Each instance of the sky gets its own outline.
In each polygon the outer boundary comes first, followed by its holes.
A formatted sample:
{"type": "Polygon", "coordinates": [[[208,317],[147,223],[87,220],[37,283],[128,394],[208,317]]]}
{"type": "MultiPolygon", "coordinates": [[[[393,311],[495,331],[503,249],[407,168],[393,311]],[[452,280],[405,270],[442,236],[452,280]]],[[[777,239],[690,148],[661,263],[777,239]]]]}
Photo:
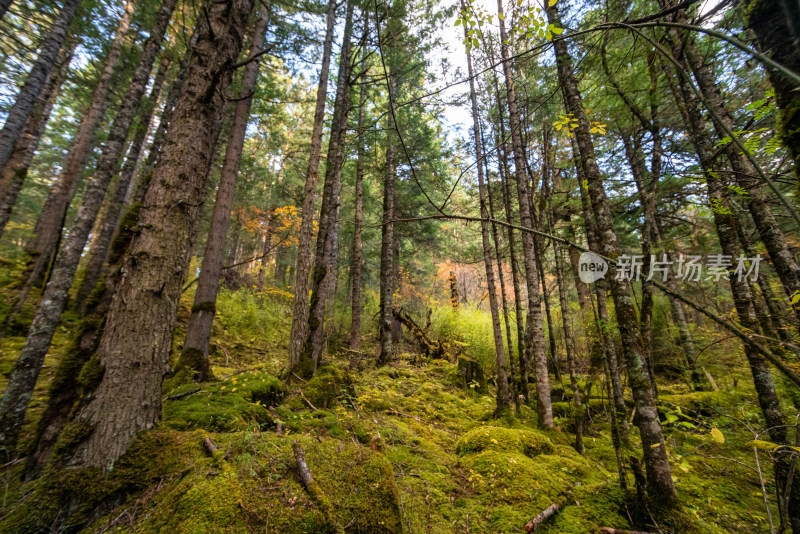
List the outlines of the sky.
{"type": "MultiPolygon", "coordinates": [[[[436,40],[441,44],[433,53],[431,59],[433,65],[440,65],[443,58],[452,66],[449,72],[443,74],[436,87],[441,87],[458,80],[466,80],[467,65],[463,42],[463,27],[454,25],[455,15],[440,26],[436,40]]],[[[446,106],[444,114],[444,120],[446,128],[451,136],[467,137],[472,124],[471,112],[467,100],[461,106],[446,106]]],[[[441,97],[447,101],[454,100],[460,96],[466,95],[469,89],[468,83],[463,83],[442,92],[441,97]]],[[[492,14],[497,14],[497,0],[474,0],[475,5],[492,14]]],[[[722,0],[705,0],[701,2],[700,12],[701,16],[717,6],[722,0]]],[[[498,32],[497,18],[490,27],[491,31],[498,32]]],[[[508,13],[510,4],[505,0],[504,5],[504,12],[508,13]]],[[[719,18],[719,13],[706,24],[712,23],[719,18]]]]}

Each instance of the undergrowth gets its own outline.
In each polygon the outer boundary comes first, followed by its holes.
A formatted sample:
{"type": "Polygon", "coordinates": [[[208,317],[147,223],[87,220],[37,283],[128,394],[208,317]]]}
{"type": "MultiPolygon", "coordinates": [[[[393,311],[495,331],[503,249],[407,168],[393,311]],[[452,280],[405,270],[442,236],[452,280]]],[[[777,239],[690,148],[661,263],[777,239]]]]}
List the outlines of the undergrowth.
{"type": "MultiPolygon", "coordinates": [[[[86,532],[250,532],[325,533],[340,525],[349,533],[503,533],[520,532],[526,522],[555,502],[560,510],[536,532],[561,533],[599,532],[601,527],[682,533],[769,532],[748,429],[761,425],[757,401],[740,354],[733,344],[722,343],[707,350],[708,369],[719,377],[720,391],[692,392],[681,381],[662,386],[658,403],[681,505],[672,510],[647,509],[638,526],[634,478],[626,468],[626,489],[620,486],[601,379],[587,368],[580,385],[592,382],[582,456],[573,449],[572,408],[567,399],[555,405],[556,427],[548,432],[537,428],[535,410],[523,405],[515,415],[493,420],[494,390],[482,394],[460,381],[455,358],[424,360],[413,354],[413,344],[402,348],[394,364],[377,369],[368,356],[375,348],[366,342],[362,354],[331,354],[312,381],[287,384],[282,378],[290,320],[291,299],[280,292],[222,291],[218,302],[211,357],[216,381],[200,384],[164,383],[163,420],[156,429],[142,435],[110,474],[51,474],[29,483],[20,483],[21,464],[6,466],[2,472],[3,494],[0,523],[1,532],[81,531],[86,532]],[[291,443],[299,439],[309,467],[334,512],[328,517],[300,482],[291,443]],[[67,518],[75,502],[64,497],[64,488],[78,486],[93,497],[92,504],[67,518]],[[209,451],[205,439],[217,447],[209,451]]],[[[450,341],[449,355],[461,354],[480,362],[488,376],[492,375],[491,323],[484,311],[444,307],[433,311],[432,335],[450,341]]],[[[71,334],[68,326],[58,334],[35,395],[26,429],[27,436],[42,406],[48,376],[71,334]]],[[[7,374],[23,338],[10,337],[0,340],[0,371],[7,374]]],[[[191,290],[182,299],[175,355],[191,302],[191,290]]],[[[622,450],[624,460],[641,454],[636,428],[632,426],[631,449],[622,450]]],[[[769,466],[769,459],[762,453],[761,466],[769,466]]]]}

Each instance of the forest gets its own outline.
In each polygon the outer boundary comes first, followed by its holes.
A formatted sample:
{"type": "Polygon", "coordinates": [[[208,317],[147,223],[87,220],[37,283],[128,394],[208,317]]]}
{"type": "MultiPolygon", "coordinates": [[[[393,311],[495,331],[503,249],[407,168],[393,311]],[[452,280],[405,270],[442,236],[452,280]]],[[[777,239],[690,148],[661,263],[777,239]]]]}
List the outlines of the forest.
{"type": "Polygon", "coordinates": [[[0,0],[0,533],[603,533],[607,534],[800,533],[800,2],[787,0],[0,0]]]}

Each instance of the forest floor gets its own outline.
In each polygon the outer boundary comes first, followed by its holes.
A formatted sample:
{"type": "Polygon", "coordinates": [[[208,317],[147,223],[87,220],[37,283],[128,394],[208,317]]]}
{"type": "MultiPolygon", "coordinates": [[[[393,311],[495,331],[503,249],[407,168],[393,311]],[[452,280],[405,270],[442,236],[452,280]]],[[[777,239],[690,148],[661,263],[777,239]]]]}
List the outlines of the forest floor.
{"type": "MultiPolygon", "coordinates": [[[[513,417],[492,419],[495,403],[492,386],[483,394],[464,384],[455,360],[422,358],[406,346],[392,365],[377,369],[373,366],[374,340],[365,335],[363,353],[339,352],[309,382],[286,386],[276,378],[286,360],[291,302],[285,293],[276,290],[257,295],[244,291],[221,294],[214,332],[212,361],[216,381],[203,384],[164,382],[164,421],[137,441],[109,475],[59,481],[61,500],[52,500],[43,481],[20,483],[21,463],[5,466],[0,473],[0,532],[40,532],[71,525],[85,532],[229,532],[318,533],[342,531],[350,533],[521,533],[526,523],[555,502],[560,510],[535,532],[596,533],[603,527],[664,532],[770,532],[747,426],[759,427],[758,407],[743,357],[735,345],[718,344],[705,356],[710,371],[718,377],[719,391],[694,393],[680,382],[660,389],[659,403],[681,506],[667,510],[638,510],[633,474],[627,469],[627,491],[620,487],[605,400],[598,386],[591,391],[583,457],[574,451],[570,403],[555,402],[556,428],[547,432],[536,428],[536,412],[525,406],[513,417]],[[301,483],[292,444],[298,439],[320,491],[313,498],[301,483]],[[63,496],[69,484],[76,484],[96,499],[76,511],[63,496]]],[[[30,437],[45,398],[48,380],[77,323],[74,319],[59,331],[38,385],[25,432],[30,437]]],[[[0,340],[0,389],[24,339],[19,336],[0,340]]],[[[192,300],[185,294],[175,343],[177,348],[192,300]]],[[[624,458],[638,454],[637,435],[631,432],[632,448],[623,450],[624,458]]],[[[760,459],[770,480],[769,460],[764,452],[760,459]]],[[[470,346],[459,342],[460,350],[469,357],[470,346]]],[[[769,483],[766,489],[772,501],[776,490],[769,483]]]]}

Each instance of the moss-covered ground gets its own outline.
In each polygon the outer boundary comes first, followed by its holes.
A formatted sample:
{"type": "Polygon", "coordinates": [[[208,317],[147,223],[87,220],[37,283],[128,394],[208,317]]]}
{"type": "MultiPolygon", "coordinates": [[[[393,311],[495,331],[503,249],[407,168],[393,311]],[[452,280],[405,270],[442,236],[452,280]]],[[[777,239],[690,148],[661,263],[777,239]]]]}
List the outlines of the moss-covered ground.
{"type": "MultiPolygon", "coordinates": [[[[21,462],[3,467],[0,509],[0,532],[36,532],[63,531],[169,533],[333,533],[337,525],[349,533],[521,533],[526,522],[556,501],[561,509],[536,532],[561,533],[600,532],[600,527],[683,533],[769,532],[748,431],[761,425],[756,400],[741,354],[733,343],[715,346],[710,371],[718,377],[720,391],[693,393],[681,382],[661,386],[659,403],[681,505],[668,510],[648,509],[638,526],[633,476],[628,468],[625,490],[619,484],[606,407],[597,376],[589,403],[583,456],[574,451],[570,403],[556,403],[556,429],[546,431],[536,428],[536,413],[525,405],[512,417],[493,419],[494,387],[482,395],[459,380],[456,360],[422,360],[406,346],[392,365],[376,369],[373,364],[374,342],[366,335],[362,355],[332,349],[325,366],[311,381],[288,384],[278,379],[286,358],[290,300],[278,291],[259,295],[243,292],[221,294],[212,345],[213,382],[196,384],[165,380],[162,424],[142,436],[109,474],[89,473],[46,476],[34,482],[20,483],[21,462]],[[292,449],[295,439],[300,441],[309,468],[334,512],[327,516],[301,483],[292,449]],[[90,506],[77,511],[63,487],[96,495],[90,506]],[[213,451],[202,445],[206,437],[218,448],[213,451]],[[61,491],[52,494],[54,481],[61,491]]],[[[29,436],[44,399],[48,377],[71,334],[69,321],[56,337],[30,411],[25,433],[29,436]]],[[[20,336],[0,339],[0,376],[8,372],[23,340],[20,336]]],[[[641,455],[635,430],[623,458],[641,455]]],[[[192,301],[186,294],[180,311],[183,326],[192,301]]],[[[469,343],[460,342],[460,350],[473,357],[469,343]]],[[[179,325],[174,348],[177,356],[182,335],[179,325]]],[[[762,453],[762,466],[770,464],[762,453]]]]}

